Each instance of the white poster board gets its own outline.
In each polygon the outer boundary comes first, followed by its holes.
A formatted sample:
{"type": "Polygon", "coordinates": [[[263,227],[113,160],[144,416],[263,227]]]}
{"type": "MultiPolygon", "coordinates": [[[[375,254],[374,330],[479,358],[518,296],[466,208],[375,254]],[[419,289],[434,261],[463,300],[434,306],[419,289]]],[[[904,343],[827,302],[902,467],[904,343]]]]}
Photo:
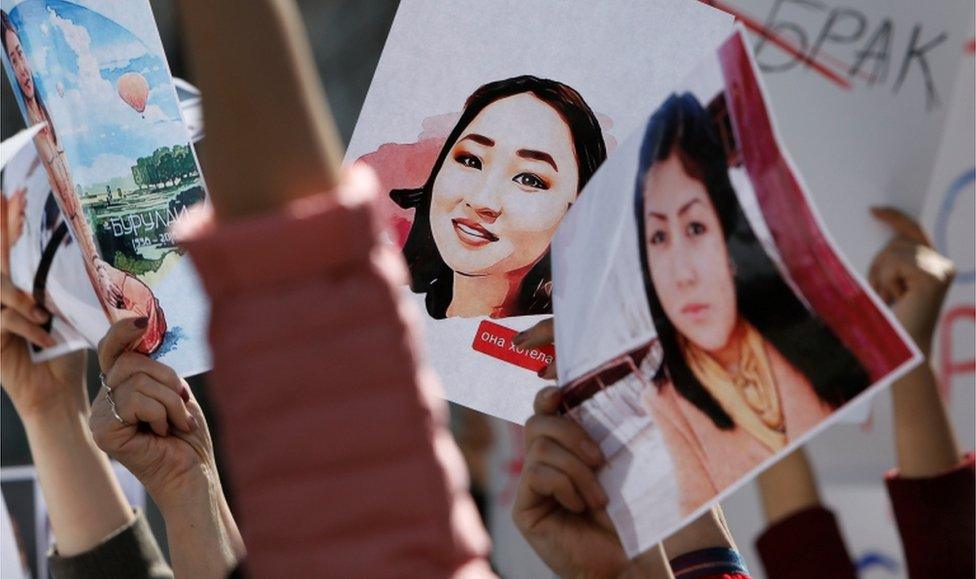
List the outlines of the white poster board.
{"type": "MultiPolygon", "coordinates": [[[[378,172],[384,191],[422,185],[430,176],[435,161],[470,96],[484,84],[527,75],[554,80],[577,91],[600,124],[607,151],[642,121],[648,104],[660,99],[666,89],[704,55],[707,47],[729,32],[732,18],[700,3],[657,0],[636,3],[623,1],[560,3],[514,0],[488,3],[464,0],[447,3],[424,0],[401,4],[346,155],[346,161],[364,160],[378,172]]],[[[428,358],[441,378],[449,400],[519,423],[530,415],[534,393],[544,384],[534,373],[471,349],[480,325],[489,315],[451,316],[451,304],[438,320],[430,313],[424,293],[412,294],[423,313],[428,358]]],[[[404,243],[415,219],[414,209],[404,210],[389,202],[390,237],[396,243],[404,243]]],[[[525,329],[541,319],[544,315],[520,315],[494,320],[513,330],[525,329]]],[[[501,232],[471,232],[473,213],[457,233],[473,244],[485,245],[476,235],[506,238],[501,232]]],[[[535,226],[513,226],[513,240],[535,226]]],[[[564,177],[573,162],[558,164],[564,177]]],[[[485,219],[505,220],[493,211],[485,219]]],[[[539,135],[520,134],[528,142],[539,135]]],[[[513,253],[519,253],[520,242],[515,240],[513,253]]]]}

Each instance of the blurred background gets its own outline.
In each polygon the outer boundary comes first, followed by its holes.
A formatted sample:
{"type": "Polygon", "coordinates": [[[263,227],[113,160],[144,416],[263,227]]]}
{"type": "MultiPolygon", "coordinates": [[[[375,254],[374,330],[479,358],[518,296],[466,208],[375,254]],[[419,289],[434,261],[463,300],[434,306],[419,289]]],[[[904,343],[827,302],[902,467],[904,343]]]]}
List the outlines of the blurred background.
{"type": "MultiPolygon", "coordinates": [[[[817,437],[809,446],[810,455],[819,476],[825,501],[836,510],[852,552],[862,563],[864,578],[904,577],[898,540],[881,480],[882,473],[894,465],[889,396],[885,392],[873,400],[870,420],[862,425],[840,424],[817,437]]],[[[298,0],[311,38],[314,55],[342,137],[349,140],[399,2],[392,0],[330,0],[298,0]]],[[[452,409],[452,428],[472,471],[472,489],[495,543],[493,562],[500,574],[511,578],[552,576],[515,532],[508,514],[523,459],[520,427],[458,407],[452,409]]],[[[39,492],[32,479],[31,460],[24,433],[5,393],[0,408],[0,479],[7,505],[23,542],[21,548],[35,577],[46,576],[43,556],[49,539],[39,492]]],[[[940,333],[940,348],[963,369],[951,375],[942,375],[962,447],[971,449],[975,438],[974,411],[973,324],[967,323],[940,333]]],[[[755,485],[749,483],[724,503],[728,521],[754,575],[763,576],[752,545],[763,524],[755,485]]],[[[173,75],[194,82],[192,71],[186,65],[174,0],[151,0],[173,75]]],[[[6,138],[24,126],[7,80],[0,81],[2,137],[6,138]]],[[[974,303],[974,285],[957,281],[949,305],[974,303]]],[[[972,245],[973,194],[970,186],[959,207],[968,225],[969,249],[972,245]]],[[[150,522],[164,548],[166,539],[159,514],[151,504],[145,505],[150,522]]],[[[207,411],[206,376],[192,379],[191,384],[207,411]]],[[[137,483],[130,479],[123,482],[136,504],[146,500],[137,483]]],[[[89,382],[91,392],[97,391],[97,370],[91,358],[89,382]]],[[[972,253],[965,254],[959,266],[960,271],[972,270],[972,253]]],[[[972,129],[971,107],[964,115],[972,129]]],[[[219,428],[209,411],[210,424],[219,428]]],[[[970,70],[969,90],[973,83],[970,70]]]]}

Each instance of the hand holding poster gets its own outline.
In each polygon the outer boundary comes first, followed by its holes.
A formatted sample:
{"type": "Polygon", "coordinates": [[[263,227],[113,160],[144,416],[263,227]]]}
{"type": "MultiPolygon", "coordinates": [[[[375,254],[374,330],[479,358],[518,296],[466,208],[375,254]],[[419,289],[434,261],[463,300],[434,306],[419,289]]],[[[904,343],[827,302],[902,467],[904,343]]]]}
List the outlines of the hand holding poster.
{"type": "Polygon", "coordinates": [[[565,411],[585,427],[608,459],[599,477],[610,498],[609,512],[629,556],[644,551],[836,418],[839,408],[896,377],[918,361],[917,353],[879,301],[837,254],[790,159],[779,142],[743,33],[735,32],[655,111],[642,130],[631,136],[598,171],[552,242],[557,359],[565,411]]]}
{"type": "MultiPolygon", "coordinates": [[[[72,235],[69,242],[60,237],[58,243],[76,246],[99,309],[75,315],[89,319],[115,320],[130,316],[147,317],[149,327],[136,349],[167,363],[183,375],[203,371],[208,365],[201,312],[205,309],[192,268],[168,233],[169,224],[205,197],[204,186],[148,3],[65,2],[60,0],[4,1],[2,32],[5,65],[27,125],[44,124],[33,140],[57,208],[52,218],[72,235]]],[[[43,291],[34,293],[39,305],[49,307],[43,291]]],[[[79,328],[91,342],[92,332],[79,328]]],[[[63,228],[53,222],[52,232],[63,228]]]]}
{"type": "MultiPolygon", "coordinates": [[[[49,342],[42,346],[32,344],[28,351],[33,361],[39,363],[88,346],[79,329],[86,329],[94,339],[104,334],[108,325],[94,291],[85,274],[82,255],[67,231],[45,171],[40,162],[33,144],[28,140],[3,168],[2,193],[3,214],[6,219],[2,250],[3,274],[9,276],[13,284],[34,296],[35,302],[42,303],[51,315],[47,331],[49,342]]],[[[5,149],[17,144],[4,142],[5,149]]]]}

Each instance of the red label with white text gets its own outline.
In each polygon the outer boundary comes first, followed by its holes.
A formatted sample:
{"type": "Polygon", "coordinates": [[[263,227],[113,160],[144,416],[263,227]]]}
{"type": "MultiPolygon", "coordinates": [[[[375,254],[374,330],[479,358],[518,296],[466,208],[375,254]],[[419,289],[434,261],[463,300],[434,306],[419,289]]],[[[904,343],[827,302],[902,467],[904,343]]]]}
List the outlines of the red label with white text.
{"type": "Polygon", "coordinates": [[[521,367],[537,372],[552,363],[554,354],[554,347],[550,345],[534,348],[523,348],[515,345],[512,340],[518,332],[485,319],[479,326],[472,345],[473,349],[488,355],[521,367]]]}

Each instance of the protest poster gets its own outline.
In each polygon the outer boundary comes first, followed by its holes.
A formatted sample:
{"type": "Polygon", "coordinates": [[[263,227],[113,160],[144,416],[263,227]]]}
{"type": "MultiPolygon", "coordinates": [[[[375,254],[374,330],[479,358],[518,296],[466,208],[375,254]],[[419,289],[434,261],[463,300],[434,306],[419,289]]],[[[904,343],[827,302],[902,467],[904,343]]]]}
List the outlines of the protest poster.
{"type": "Polygon", "coordinates": [[[382,186],[384,214],[391,242],[402,247],[410,272],[410,292],[425,319],[426,356],[439,375],[450,400],[521,424],[531,412],[531,399],[544,382],[533,374],[551,361],[551,353],[514,348],[510,336],[551,313],[550,239],[561,219],[598,166],[615,147],[617,139],[638,126],[642,110],[705,54],[706,48],[730,31],[731,17],[697,2],[677,3],[667,1],[575,3],[571,9],[546,2],[509,0],[487,4],[466,0],[447,3],[424,0],[400,5],[345,158],[363,162],[375,169],[382,186]]]}
{"type": "MultiPolygon", "coordinates": [[[[973,217],[976,212],[976,109],[976,70],[976,35],[970,27],[969,39],[955,91],[949,101],[944,133],[929,186],[923,221],[937,250],[951,259],[956,267],[957,273],[946,299],[937,332],[932,359],[948,402],[953,405],[953,393],[957,397],[972,393],[976,374],[976,260],[976,243],[974,239],[973,217]]],[[[972,409],[972,404],[962,407],[972,409]]]]}
{"type": "Polygon", "coordinates": [[[168,226],[191,206],[206,199],[204,185],[149,4],[145,0],[121,3],[87,0],[75,3],[58,0],[12,0],[2,2],[3,59],[16,98],[28,126],[44,123],[33,141],[64,224],[81,256],[85,274],[98,299],[99,309],[81,315],[90,320],[100,315],[107,321],[139,316],[148,318],[148,329],[136,348],[188,376],[210,366],[204,335],[206,306],[191,264],[169,235],[168,226]]]}
{"type": "Polygon", "coordinates": [[[953,0],[868,2],[845,0],[704,0],[754,22],[794,50],[787,50],[760,34],[748,34],[782,138],[809,185],[823,219],[854,268],[865,274],[874,255],[886,244],[890,233],[884,225],[865,218],[872,205],[892,205],[916,218],[921,218],[955,87],[964,82],[962,72],[973,64],[965,49],[971,41],[975,4],[953,0]],[[813,61],[832,74],[830,78],[809,65],[813,61]]]}
{"type": "Polygon", "coordinates": [[[737,29],[652,111],[644,126],[629,137],[595,175],[553,239],[553,262],[556,357],[565,413],[580,423],[599,444],[608,462],[598,476],[611,501],[607,510],[630,557],[646,550],[838,418],[842,409],[904,373],[920,360],[919,353],[885,307],[839,253],[777,131],[744,33],[737,29]]]}
{"type": "Polygon", "coordinates": [[[58,229],[63,220],[45,171],[41,165],[32,141],[28,140],[3,169],[2,185],[5,222],[3,257],[3,271],[8,273],[14,285],[33,295],[37,294],[52,316],[48,332],[55,342],[53,347],[41,348],[32,344],[28,352],[34,362],[39,363],[88,346],[82,331],[94,337],[104,335],[109,325],[85,272],[82,255],[65,228],[58,229]]]}

